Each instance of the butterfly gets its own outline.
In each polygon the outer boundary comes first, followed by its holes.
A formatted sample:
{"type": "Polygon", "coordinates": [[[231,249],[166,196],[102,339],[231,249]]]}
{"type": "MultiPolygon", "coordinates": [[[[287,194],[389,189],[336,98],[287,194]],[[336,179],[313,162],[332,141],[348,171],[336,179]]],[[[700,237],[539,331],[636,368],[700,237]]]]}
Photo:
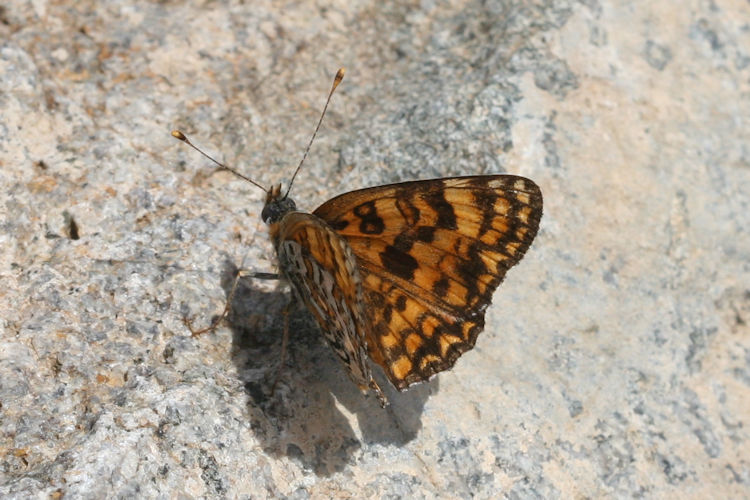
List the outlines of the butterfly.
{"type": "MultiPolygon", "coordinates": [[[[460,356],[472,348],[484,326],[485,311],[507,271],[522,259],[537,234],[543,205],[541,190],[532,180],[512,175],[482,175],[414,181],[360,189],[334,197],[310,213],[299,211],[288,194],[301,162],[285,193],[278,184],[266,189],[229,168],[218,164],[267,191],[262,214],[276,252],[281,276],[289,282],[296,300],[305,305],[351,378],[364,393],[371,389],[384,407],[388,400],[374,378],[369,360],[380,366],[393,386],[401,390],[452,367],[460,356]]],[[[334,90],[343,77],[343,70],[339,70],[310,145],[318,130],[334,90]]],[[[180,131],[173,132],[173,136],[192,145],[180,131]]]]}

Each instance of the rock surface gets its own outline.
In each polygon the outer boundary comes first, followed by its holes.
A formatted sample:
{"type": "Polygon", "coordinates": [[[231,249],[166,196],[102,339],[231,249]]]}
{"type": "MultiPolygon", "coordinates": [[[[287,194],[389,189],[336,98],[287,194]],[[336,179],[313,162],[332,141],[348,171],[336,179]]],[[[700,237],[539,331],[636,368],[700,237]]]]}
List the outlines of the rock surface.
{"type": "Polygon", "coordinates": [[[288,498],[457,498],[742,497],[750,495],[750,123],[750,3],[739,0],[716,2],[514,1],[331,2],[83,3],[12,0],[0,9],[0,405],[0,496],[288,498]],[[403,394],[388,392],[394,403],[385,411],[361,396],[303,312],[294,314],[288,359],[274,396],[267,389],[278,364],[286,290],[268,282],[242,280],[230,320],[213,333],[192,339],[181,318],[205,325],[222,309],[236,266],[270,272],[274,257],[260,216],[262,192],[222,172],[168,135],[177,126],[201,145],[264,185],[287,180],[309,139],[334,72],[341,65],[349,70],[292,193],[300,207],[310,210],[337,193],[394,181],[452,175],[508,172],[534,178],[546,196],[540,234],[523,262],[511,271],[488,311],[486,330],[452,370],[403,394]]]}

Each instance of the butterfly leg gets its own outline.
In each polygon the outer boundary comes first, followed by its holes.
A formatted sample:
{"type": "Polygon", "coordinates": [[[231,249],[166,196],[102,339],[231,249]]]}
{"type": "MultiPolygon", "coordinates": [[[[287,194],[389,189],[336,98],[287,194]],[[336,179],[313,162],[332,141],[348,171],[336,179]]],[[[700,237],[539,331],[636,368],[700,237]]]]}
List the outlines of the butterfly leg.
{"type": "Polygon", "coordinates": [[[211,331],[215,330],[219,324],[227,315],[230,309],[232,301],[241,278],[246,277],[271,280],[276,280],[280,278],[278,274],[272,273],[250,271],[241,269],[237,271],[234,281],[222,312],[216,320],[211,323],[208,327],[197,330],[193,329],[192,321],[187,318],[182,319],[184,323],[194,337],[211,331]]]}
{"type": "Polygon", "coordinates": [[[289,336],[289,317],[291,309],[294,304],[293,300],[290,300],[285,307],[283,311],[284,323],[284,327],[282,341],[280,360],[279,363],[274,381],[271,387],[271,395],[273,395],[282,372],[285,360],[289,336]]]}
{"type": "Polygon", "coordinates": [[[276,390],[276,384],[278,384],[281,377],[281,372],[284,368],[284,362],[286,359],[286,349],[289,342],[289,314],[291,311],[295,301],[292,299],[287,303],[282,312],[284,316],[284,334],[281,338],[281,356],[279,360],[279,366],[276,370],[276,377],[274,377],[271,387],[271,396],[276,390]]]}

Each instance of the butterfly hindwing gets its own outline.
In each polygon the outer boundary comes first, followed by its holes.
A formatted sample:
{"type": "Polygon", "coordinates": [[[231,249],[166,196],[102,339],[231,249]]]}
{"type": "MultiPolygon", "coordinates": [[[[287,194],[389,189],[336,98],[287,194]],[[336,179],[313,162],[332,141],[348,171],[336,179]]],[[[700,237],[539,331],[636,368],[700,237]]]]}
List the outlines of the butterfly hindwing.
{"type": "Polygon", "coordinates": [[[344,363],[351,378],[361,389],[372,388],[384,404],[384,398],[372,376],[367,360],[366,331],[367,324],[363,312],[363,294],[360,274],[351,249],[342,238],[318,218],[310,214],[293,211],[284,216],[278,224],[272,228],[281,270],[291,284],[297,299],[304,303],[318,323],[326,339],[336,353],[344,363]]]}
{"type": "Polygon", "coordinates": [[[322,219],[346,241],[355,255],[363,288],[366,344],[371,358],[383,368],[394,386],[403,389],[452,366],[460,355],[474,346],[478,334],[484,326],[484,313],[507,270],[521,259],[536,235],[542,212],[542,195],[537,185],[525,178],[506,175],[449,178],[387,185],[350,192],[329,200],[312,213],[322,219]]]}

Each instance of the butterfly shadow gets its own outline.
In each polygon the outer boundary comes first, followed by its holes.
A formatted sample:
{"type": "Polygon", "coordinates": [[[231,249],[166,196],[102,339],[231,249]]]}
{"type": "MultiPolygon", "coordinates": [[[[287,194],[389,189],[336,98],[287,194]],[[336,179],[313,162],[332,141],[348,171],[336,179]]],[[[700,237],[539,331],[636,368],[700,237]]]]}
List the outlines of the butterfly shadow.
{"type": "MultiPolygon", "coordinates": [[[[400,393],[394,389],[378,369],[378,382],[392,403],[385,409],[381,408],[373,394],[365,397],[348,377],[341,363],[324,341],[313,320],[306,311],[293,307],[289,316],[290,332],[284,367],[278,372],[284,326],[283,308],[291,298],[291,291],[280,287],[269,292],[268,287],[251,278],[241,277],[233,297],[227,321],[232,332],[232,358],[247,395],[247,412],[256,436],[266,452],[276,456],[285,456],[299,462],[307,469],[324,476],[343,470],[364,444],[376,443],[400,446],[414,439],[421,426],[421,417],[427,397],[439,388],[436,380],[413,387],[408,392],[400,393]],[[271,391],[278,374],[278,381],[271,391]]],[[[236,266],[227,260],[222,275],[222,285],[228,297],[237,272],[236,266]]]]}

